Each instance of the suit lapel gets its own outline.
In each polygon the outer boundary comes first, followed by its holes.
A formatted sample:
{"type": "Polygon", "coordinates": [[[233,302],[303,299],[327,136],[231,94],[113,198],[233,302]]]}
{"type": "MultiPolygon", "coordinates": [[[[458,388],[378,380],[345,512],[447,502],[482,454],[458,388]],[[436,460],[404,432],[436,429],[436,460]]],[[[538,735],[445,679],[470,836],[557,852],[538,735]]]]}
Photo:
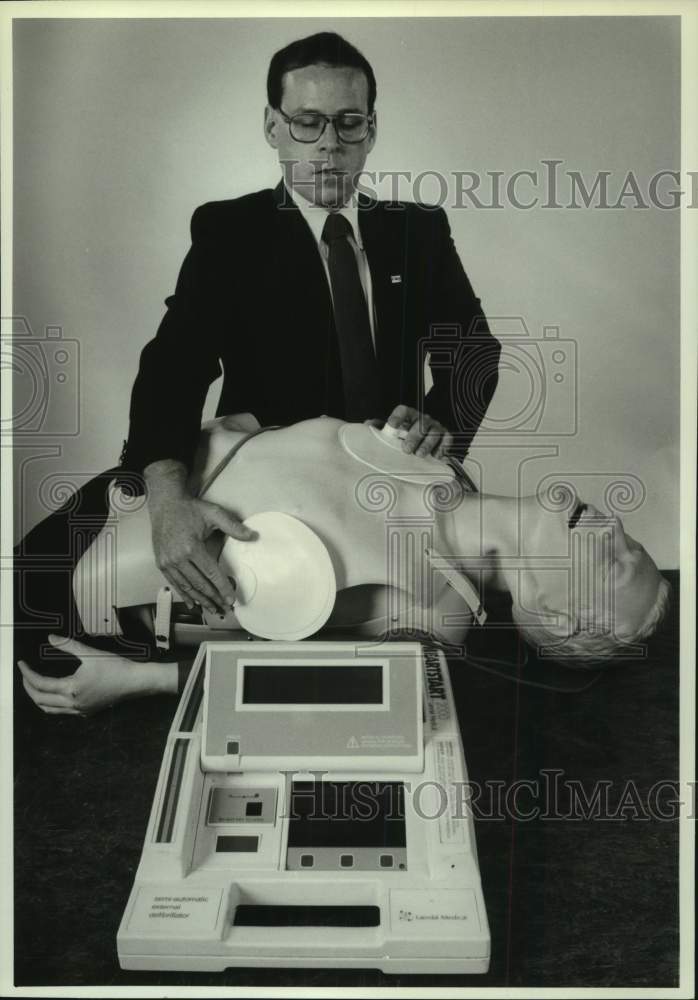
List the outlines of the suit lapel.
{"type": "Polygon", "coordinates": [[[290,373],[295,373],[297,391],[302,392],[302,386],[307,386],[308,399],[323,397],[323,413],[340,416],[343,411],[340,368],[331,295],[324,267],[315,238],[298,207],[281,183],[274,192],[275,204],[275,256],[279,287],[276,292],[284,297],[281,312],[287,318],[282,335],[293,338],[283,346],[290,373]]]}
{"type": "Polygon", "coordinates": [[[315,239],[303,216],[282,182],[274,191],[274,200],[276,204],[276,256],[282,284],[288,296],[293,295],[302,305],[303,315],[301,319],[308,330],[326,330],[328,323],[333,324],[331,298],[324,269],[315,239]]]}
{"type": "Polygon", "coordinates": [[[395,400],[400,382],[402,362],[402,352],[405,347],[403,335],[404,297],[406,290],[406,243],[400,236],[401,225],[403,213],[399,211],[387,212],[383,204],[367,199],[359,198],[359,225],[370,269],[376,321],[376,354],[383,384],[386,388],[387,398],[395,400]]]}

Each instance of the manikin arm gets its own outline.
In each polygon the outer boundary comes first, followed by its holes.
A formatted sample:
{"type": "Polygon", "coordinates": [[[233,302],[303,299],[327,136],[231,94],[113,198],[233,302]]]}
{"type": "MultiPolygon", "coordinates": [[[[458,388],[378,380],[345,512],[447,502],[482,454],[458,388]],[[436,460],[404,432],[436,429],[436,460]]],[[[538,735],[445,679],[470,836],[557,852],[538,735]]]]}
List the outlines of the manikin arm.
{"type": "Polygon", "coordinates": [[[178,687],[178,663],[134,662],[120,656],[97,650],[77,641],[51,635],[49,640],[53,646],[78,658],[81,664],[71,676],[55,678],[37,673],[23,660],[18,661],[24,687],[28,695],[41,710],[48,714],[90,715],[125,699],[158,694],[176,694],[178,687]]]}

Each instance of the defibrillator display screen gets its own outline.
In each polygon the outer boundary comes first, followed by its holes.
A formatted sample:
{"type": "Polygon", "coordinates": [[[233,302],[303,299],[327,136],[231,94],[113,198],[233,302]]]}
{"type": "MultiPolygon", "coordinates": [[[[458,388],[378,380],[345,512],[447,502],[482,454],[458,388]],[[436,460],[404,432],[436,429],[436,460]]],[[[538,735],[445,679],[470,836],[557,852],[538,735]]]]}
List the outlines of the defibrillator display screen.
{"type": "Polygon", "coordinates": [[[292,784],[288,839],[288,847],[334,847],[339,848],[367,847],[405,848],[404,785],[400,782],[336,781],[299,781],[292,784]]]}
{"type": "Polygon", "coordinates": [[[244,671],[242,702],[248,704],[376,705],[383,704],[383,668],[381,664],[324,664],[319,662],[308,664],[267,664],[251,663],[245,664],[244,671]]]}

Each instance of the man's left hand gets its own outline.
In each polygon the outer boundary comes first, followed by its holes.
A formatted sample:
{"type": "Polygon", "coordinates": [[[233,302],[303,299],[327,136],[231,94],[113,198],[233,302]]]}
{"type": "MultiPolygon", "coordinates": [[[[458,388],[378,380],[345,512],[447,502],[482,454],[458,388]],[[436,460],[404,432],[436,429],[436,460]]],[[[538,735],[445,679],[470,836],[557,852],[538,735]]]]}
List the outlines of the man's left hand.
{"type": "MultiPolygon", "coordinates": [[[[403,451],[414,454],[421,457],[431,455],[438,459],[443,459],[448,455],[453,445],[453,436],[439,421],[413,407],[401,404],[396,406],[388,418],[387,423],[392,427],[398,429],[403,428],[406,432],[403,442],[403,451]]],[[[378,420],[370,420],[366,422],[379,428],[383,422],[378,420]]]]}

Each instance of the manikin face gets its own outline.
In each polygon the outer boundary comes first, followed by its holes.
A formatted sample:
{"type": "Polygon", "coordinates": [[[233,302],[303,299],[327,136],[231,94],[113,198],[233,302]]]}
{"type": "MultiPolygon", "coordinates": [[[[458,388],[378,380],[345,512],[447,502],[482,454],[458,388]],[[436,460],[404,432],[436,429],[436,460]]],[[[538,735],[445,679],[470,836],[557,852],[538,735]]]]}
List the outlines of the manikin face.
{"type": "MultiPolygon", "coordinates": [[[[315,143],[296,142],[291,136],[290,127],[278,110],[268,106],[265,111],[265,136],[270,146],[277,150],[286,185],[311,203],[326,208],[339,208],[348,202],[355,188],[357,179],[375,142],[375,124],[371,127],[365,139],[357,144],[340,141],[333,123],[327,123],[324,132],[315,143]]],[[[368,114],[368,83],[363,72],[351,68],[311,65],[283,74],[281,110],[288,118],[304,111],[331,115],[350,112],[368,114]]]]}
{"type": "MultiPolygon", "coordinates": [[[[600,567],[606,589],[612,596],[615,633],[620,636],[633,634],[642,626],[656,600],[659,586],[662,578],[656,565],[642,545],[625,532],[621,518],[615,517],[612,541],[608,555],[608,562],[600,567]]],[[[578,531],[583,531],[590,520],[602,516],[590,505],[580,518],[578,531]]]]}
{"type": "Polygon", "coordinates": [[[621,518],[606,516],[589,504],[573,528],[568,527],[569,512],[553,512],[542,509],[538,498],[533,497],[521,502],[529,507],[529,521],[538,520],[533,539],[527,539],[527,566],[517,574],[515,599],[518,619],[531,625],[542,624],[541,615],[546,617],[545,628],[561,636],[573,633],[590,622],[597,627],[606,625],[617,637],[630,636],[642,626],[655,602],[662,578],[654,562],[641,545],[626,533],[621,518]]]}

